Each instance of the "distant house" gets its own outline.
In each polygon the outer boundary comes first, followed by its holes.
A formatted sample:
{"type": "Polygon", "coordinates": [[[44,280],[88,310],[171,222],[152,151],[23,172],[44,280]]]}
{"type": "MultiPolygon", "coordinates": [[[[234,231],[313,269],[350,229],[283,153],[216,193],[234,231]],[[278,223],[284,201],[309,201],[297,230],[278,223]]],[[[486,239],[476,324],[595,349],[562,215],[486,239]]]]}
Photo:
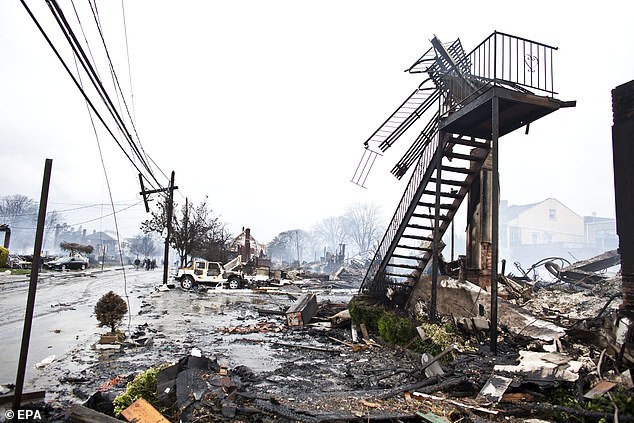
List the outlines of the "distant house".
{"type": "Polygon", "coordinates": [[[583,217],[572,210],[556,199],[549,198],[541,202],[524,205],[515,205],[509,206],[507,201],[502,201],[500,205],[500,259],[506,259],[512,261],[518,261],[526,267],[542,259],[550,257],[562,257],[571,261],[588,258],[608,250],[616,248],[617,241],[615,219],[611,218],[583,217]]]}
{"type": "Polygon", "coordinates": [[[95,230],[90,234],[80,226],[77,230],[73,227],[64,224],[56,226],[54,236],[54,244],[51,249],[54,250],[59,250],[59,246],[61,242],[78,243],[84,245],[89,245],[93,246],[93,253],[89,255],[89,259],[97,261],[105,257],[107,261],[114,259],[117,253],[117,241],[115,233],[108,231],[98,232],[95,230]]]}
{"type": "Polygon", "coordinates": [[[105,232],[100,231],[100,232],[93,230],[93,234],[88,234],[84,236],[83,243],[87,245],[92,245],[94,249],[93,255],[99,260],[102,257],[111,258],[117,254],[117,239],[105,232]]]}

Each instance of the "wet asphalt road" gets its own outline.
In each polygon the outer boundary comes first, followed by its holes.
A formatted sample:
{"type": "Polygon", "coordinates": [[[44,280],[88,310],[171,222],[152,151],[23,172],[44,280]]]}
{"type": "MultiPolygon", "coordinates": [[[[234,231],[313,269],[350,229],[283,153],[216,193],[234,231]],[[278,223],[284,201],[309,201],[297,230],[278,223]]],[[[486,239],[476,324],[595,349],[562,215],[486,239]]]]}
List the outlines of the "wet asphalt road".
{"type": "MultiPolygon", "coordinates": [[[[132,317],[138,313],[142,297],[153,291],[155,285],[160,284],[162,280],[162,272],[158,270],[149,271],[126,268],[126,278],[124,283],[123,271],[119,268],[104,271],[90,270],[86,272],[73,271],[65,272],[43,272],[39,278],[36,296],[36,301],[29,348],[25,391],[29,388],[29,380],[47,371],[34,368],[35,364],[48,356],[55,355],[57,360],[61,360],[77,347],[86,343],[94,343],[100,333],[105,333],[106,329],[97,327],[98,322],[93,314],[94,305],[102,295],[111,290],[125,298],[126,284],[132,317]]],[[[15,383],[22,336],[29,281],[28,276],[10,276],[2,274],[0,280],[0,384],[15,383]]]]}
{"type": "MultiPolygon", "coordinates": [[[[284,316],[259,316],[258,308],[285,310],[293,301],[292,295],[259,293],[247,289],[188,291],[177,288],[162,292],[156,289],[162,283],[162,272],[128,269],[126,273],[128,298],[131,306],[130,324],[125,320],[120,328],[130,335],[127,341],[135,341],[139,336],[152,338],[151,345],[108,350],[96,345],[100,334],[108,332],[108,328],[98,328],[93,312],[95,302],[110,289],[124,297],[124,284],[121,270],[84,274],[72,272],[43,277],[39,283],[24,391],[45,390],[47,402],[62,404],[84,400],[106,382],[122,375],[130,375],[157,365],[175,361],[197,349],[205,356],[217,358],[219,363],[228,367],[247,366],[256,372],[273,372],[289,360],[289,354],[304,354],[303,350],[276,347],[272,341],[297,342],[320,345],[307,331],[274,331],[286,323],[284,316]],[[226,329],[250,326],[268,321],[273,330],[246,334],[227,333],[226,329]],[[34,364],[51,355],[56,355],[55,361],[40,369],[35,369],[34,364]]],[[[13,383],[16,375],[29,279],[0,276],[0,384],[13,383]]],[[[316,291],[320,301],[347,302],[355,290],[320,290],[316,291]]],[[[294,295],[301,295],[300,289],[296,287],[294,295]]]]}

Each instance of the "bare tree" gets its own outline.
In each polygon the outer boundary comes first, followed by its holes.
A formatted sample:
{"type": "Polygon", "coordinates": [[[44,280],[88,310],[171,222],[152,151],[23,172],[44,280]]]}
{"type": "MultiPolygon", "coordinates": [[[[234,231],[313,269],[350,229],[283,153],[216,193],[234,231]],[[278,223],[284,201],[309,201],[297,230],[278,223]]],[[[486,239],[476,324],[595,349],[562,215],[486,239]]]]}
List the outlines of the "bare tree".
{"type": "Polygon", "coordinates": [[[322,220],[314,226],[313,231],[317,240],[322,243],[332,252],[337,251],[339,245],[346,242],[348,238],[348,232],[345,220],[343,216],[337,217],[329,217],[322,220]]]}
{"type": "Polygon", "coordinates": [[[127,243],[128,249],[130,253],[138,257],[140,256],[145,258],[153,256],[158,251],[154,236],[149,233],[145,234],[139,234],[134,237],[129,239],[127,243]]]}
{"type": "Polygon", "coordinates": [[[314,249],[314,245],[313,238],[309,232],[299,229],[295,229],[282,232],[275,237],[267,246],[268,255],[274,258],[280,257],[284,261],[299,261],[299,263],[306,260],[311,260],[314,249]]]}
{"type": "MultiPolygon", "coordinates": [[[[181,266],[187,261],[188,256],[197,256],[211,260],[220,261],[226,261],[227,241],[231,238],[219,216],[212,216],[212,211],[207,204],[207,198],[197,206],[182,206],[179,212],[175,204],[172,222],[172,235],[169,243],[178,252],[181,266]]],[[[167,221],[164,204],[159,203],[159,211],[152,213],[152,218],[142,223],[141,228],[144,233],[156,232],[160,233],[164,231],[167,221]]]]}
{"type": "MultiPolygon", "coordinates": [[[[26,196],[19,194],[14,194],[0,197],[0,224],[5,224],[9,225],[12,234],[10,250],[29,251],[33,248],[39,208],[36,201],[26,196]]],[[[52,211],[47,213],[45,224],[45,234],[50,234],[52,228],[61,221],[61,217],[57,211],[52,211]]]]}
{"type": "Polygon", "coordinates": [[[379,208],[376,204],[370,203],[358,203],[350,206],[344,215],[344,219],[350,239],[355,243],[360,253],[365,252],[375,248],[384,230],[379,208]]]}

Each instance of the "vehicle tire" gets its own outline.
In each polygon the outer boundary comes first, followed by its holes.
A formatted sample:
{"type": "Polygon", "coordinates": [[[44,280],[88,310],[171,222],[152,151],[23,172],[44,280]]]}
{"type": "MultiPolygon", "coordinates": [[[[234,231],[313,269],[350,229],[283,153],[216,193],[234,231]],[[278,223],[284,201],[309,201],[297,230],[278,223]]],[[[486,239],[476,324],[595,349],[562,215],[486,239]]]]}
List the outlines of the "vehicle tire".
{"type": "Polygon", "coordinates": [[[83,265],[82,263],[81,268],[82,271],[86,269],[86,265],[84,263],[83,265]]]}
{"type": "Polygon", "coordinates": [[[188,290],[192,288],[194,285],[194,280],[191,276],[187,275],[187,276],[182,277],[180,282],[181,288],[188,290]]]}
{"type": "Polygon", "coordinates": [[[236,278],[230,278],[228,282],[230,290],[231,289],[239,289],[241,286],[240,280],[236,278]]]}

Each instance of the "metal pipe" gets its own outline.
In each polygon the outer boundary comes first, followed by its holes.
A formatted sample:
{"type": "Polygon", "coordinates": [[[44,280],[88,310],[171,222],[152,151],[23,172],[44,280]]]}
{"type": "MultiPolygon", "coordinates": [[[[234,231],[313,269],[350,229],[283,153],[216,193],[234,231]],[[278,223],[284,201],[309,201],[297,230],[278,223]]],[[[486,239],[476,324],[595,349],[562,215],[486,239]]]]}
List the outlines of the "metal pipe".
{"type": "Polygon", "coordinates": [[[21,346],[14,394],[13,411],[17,413],[18,409],[20,408],[23,390],[31,331],[35,302],[43,239],[48,196],[50,182],[52,163],[52,159],[46,159],[40,200],[35,242],[34,249],[26,308],[21,346]]]}

